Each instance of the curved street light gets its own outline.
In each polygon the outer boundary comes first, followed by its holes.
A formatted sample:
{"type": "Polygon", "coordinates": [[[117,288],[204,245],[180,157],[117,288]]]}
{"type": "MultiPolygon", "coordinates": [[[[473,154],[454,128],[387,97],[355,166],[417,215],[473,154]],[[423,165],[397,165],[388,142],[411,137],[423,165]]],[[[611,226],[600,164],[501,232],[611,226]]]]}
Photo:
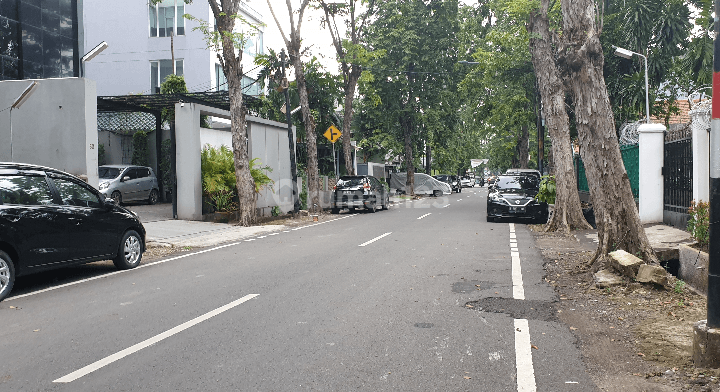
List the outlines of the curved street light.
{"type": "Polygon", "coordinates": [[[648,64],[647,57],[642,54],[626,49],[618,47],[613,45],[615,49],[614,55],[627,59],[631,59],[633,55],[636,55],[643,58],[645,63],[645,84],[646,112],[646,123],[649,124],[650,122],[649,107],[649,93],[648,70],[648,64]]]}

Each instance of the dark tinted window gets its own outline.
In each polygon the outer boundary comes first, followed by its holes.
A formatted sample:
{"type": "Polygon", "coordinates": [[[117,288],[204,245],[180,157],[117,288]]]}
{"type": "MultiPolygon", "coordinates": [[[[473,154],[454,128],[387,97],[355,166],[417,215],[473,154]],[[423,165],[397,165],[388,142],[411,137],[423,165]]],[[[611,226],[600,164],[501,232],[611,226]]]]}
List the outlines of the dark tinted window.
{"type": "Polygon", "coordinates": [[[149,177],[149,172],[147,168],[139,168],[135,169],[137,174],[137,178],[144,178],[149,177]]]}
{"type": "Polygon", "coordinates": [[[95,194],[85,187],[70,180],[59,178],[53,178],[54,184],[60,195],[63,205],[64,205],[99,208],[101,205],[99,198],[95,194]]]}
{"type": "Polygon", "coordinates": [[[349,187],[360,186],[364,184],[365,182],[365,178],[363,177],[342,177],[338,180],[337,185],[338,188],[345,187],[349,187]]]}
{"type": "Polygon", "coordinates": [[[136,169],[132,168],[130,168],[125,171],[122,178],[129,177],[130,180],[137,179],[137,173],[136,169]]]}
{"type": "Polygon", "coordinates": [[[6,176],[4,175],[0,177],[0,204],[35,205],[45,205],[52,204],[52,196],[44,176],[30,176],[14,175],[6,176]]]}
{"type": "Polygon", "coordinates": [[[117,178],[120,174],[120,169],[116,168],[106,167],[100,167],[99,170],[99,178],[102,179],[112,179],[117,178]]]}
{"type": "Polygon", "coordinates": [[[498,178],[496,184],[498,188],[503,189],[523,189],[521,190],[538,189],[538,182],[535,177],[515,176],[502,176],[498,178]]]}

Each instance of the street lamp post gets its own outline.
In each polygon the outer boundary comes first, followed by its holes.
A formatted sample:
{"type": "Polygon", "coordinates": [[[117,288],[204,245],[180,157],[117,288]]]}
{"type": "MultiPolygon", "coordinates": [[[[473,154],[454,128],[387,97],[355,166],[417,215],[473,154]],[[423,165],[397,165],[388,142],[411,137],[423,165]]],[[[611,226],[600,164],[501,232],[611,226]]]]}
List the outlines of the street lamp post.
{"type": "Polygon", "coordinates": [[[648,69],[648,64],[647,57],[642,54],[635,52],[622,48],[616,46],[612,46],[615,48],[615,55],[627,59],[631,59],[634,54],[644,59],[645,71],[645,87],[646,109],[646,123],[649,124],[650,123],[649,100],[649,92],[648,69]]]}

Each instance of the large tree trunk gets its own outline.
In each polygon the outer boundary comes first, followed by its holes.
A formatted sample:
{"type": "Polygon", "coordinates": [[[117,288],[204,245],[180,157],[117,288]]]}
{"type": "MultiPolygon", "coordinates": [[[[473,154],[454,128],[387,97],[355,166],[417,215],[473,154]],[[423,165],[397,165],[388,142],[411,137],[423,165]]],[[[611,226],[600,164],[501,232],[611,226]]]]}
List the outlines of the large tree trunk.
{"type": "Polygon", "coordinates": [[[299,38],[291,42],[297,42],[298,47],[293,50],[291,57],[293,61],[301,108],[303,119],[305,125],[307,152],[307,181],[308,193],[310,196],[310,202],[307,209],[312,212],[317,213],[322,210],[319,197],[319,179],[317,149],[317,138],[315,130],[315,122],[310,110],[309,101],[303,67],[299,51],[299,38]]]}
{"type": "Polygon", "coordinates": [[[576,118],[582,157],[584,162],[598,229],[599,245],[593,261],[605,261],[608,253],[616,249],[622,249],[650,263],[658,262],[641,224],[632,193],[629,179],[623,163],[616,134],[613,116],[603,75],[603,52],[599,37],[593,0],[562,0],[563,28],[564,43],[559,60],[574,98],[576,118]]]}
{"type": "Polygon", "coordinates": [[[528,169],[529,155],[529,130],[527,125],[523,125],[521,128],[521,132],[520,137],[518,141],[517,148],[517,157],[519,161],[516,167],[523,169],[528,169]]]}
{"type": "MultiPolygon", "coordinates": [[[[251,175],[248,152],[248,136],[246,126],[246,109],[243,103],[243,97],[241,83],[243,71],[241,63],[242,50],[236,57],[233,39],[228,36],[222,35],[222,54],[217,54],[227,79],[230,104],[230,108],[232,143],[236,181],[236,185],[238,193],[240,218],[239,225],[248,226],[256,222],[256,197],[254,181],[251,175]]],[[[227,0],[221,2],[222,8],[218,6],[216,0],[210,0],[209,3],[217,22],[218,31],[233,31],[235,20],[234,16],[237,12],[239,2],[227,0]]]]}
{"type": "Polygon", "coordinates": [[[543,112],[552,142],[552,155],[555,159],[554,163],[556,187],[556,197],[554,213],[546,226],[546,231],[554,231],[568,233],[572,230],[581,229],[592,229],[583,216],[575,178],[570,137],[569,119],[565,107],[565,92],[552,49],[548,17],[549,0],[541,0],[540,10],[531,12],[527,29],[530,36],[530,49],[533,65],[538,82],[543,112]]]}
{"type": "Polygon", "coordinates": [[[407,176],[406,183],[406,194],[413,196],[415,195],[414,190],[414,178],[415,170],[412,151],[412,121],[408,118],[401,120],[404,136],[405,160],[407,176]]]}
{"type": "Polygon", "coordinates": [[[355,92],[359,77],[360,72],[355,72],[355,66],[349,73],[347,84],[345,87],[345,96],[344,113],[342,134],[345,165],[348,175],[355,175],[355,173],[352,156],[353,149],[351,145],[351,126],[353,114],[353,110],[352,106],[355,92]]]}

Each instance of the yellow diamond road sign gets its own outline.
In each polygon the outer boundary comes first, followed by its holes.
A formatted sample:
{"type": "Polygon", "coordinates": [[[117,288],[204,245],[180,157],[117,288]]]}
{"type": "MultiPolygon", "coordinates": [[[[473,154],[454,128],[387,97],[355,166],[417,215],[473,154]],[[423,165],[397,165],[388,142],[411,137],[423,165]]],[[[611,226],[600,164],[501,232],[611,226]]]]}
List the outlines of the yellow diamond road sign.
{"type": "Polygon", "coordinates": [[[333,125],[332,125],[325,131],[324,135],[330,142],[334,143],[340,138],[341,134],[341,132],[333,125]]]}

